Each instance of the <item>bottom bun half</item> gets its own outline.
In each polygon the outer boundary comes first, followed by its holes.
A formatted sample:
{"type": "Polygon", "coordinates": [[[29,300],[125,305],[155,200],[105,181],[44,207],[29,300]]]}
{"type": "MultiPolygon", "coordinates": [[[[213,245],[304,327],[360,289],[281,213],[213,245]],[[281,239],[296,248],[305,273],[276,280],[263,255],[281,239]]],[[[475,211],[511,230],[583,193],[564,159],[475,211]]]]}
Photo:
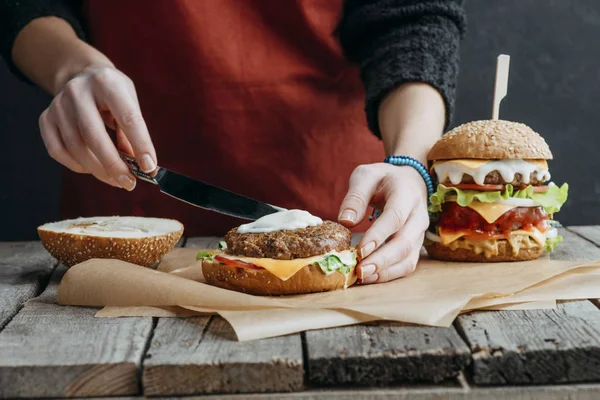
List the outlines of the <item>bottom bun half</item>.
{"type": "Polygon", "coordinates": [[[515,254],[511,245],[507,240],[496,240],[497,244],[497,254],[493,254],[488,257],[482,252],[478,254],[473,249],[457,248],[453,251],[449,246],[434,242],[429,242],[424,245],[430,258],[445,261],[476,262],[498,262],[525,261],[539,258],[544,252],[543,247],[522,248],[515,254]]]}
{"type": "Polygon", "coordinates": [[[348,287],[355,283],[357,279],[354,268],[348,276],[336,271],[329,275],[324,274],[318,265],[308,265],[304,267],[286,281],[281,280],[265,269],[250,269],[227,265],[214,261],[205,261],[202,264],[203,275],[208,284],[226,289],[257,295],[284,295],[331,291],[348,287]]]}

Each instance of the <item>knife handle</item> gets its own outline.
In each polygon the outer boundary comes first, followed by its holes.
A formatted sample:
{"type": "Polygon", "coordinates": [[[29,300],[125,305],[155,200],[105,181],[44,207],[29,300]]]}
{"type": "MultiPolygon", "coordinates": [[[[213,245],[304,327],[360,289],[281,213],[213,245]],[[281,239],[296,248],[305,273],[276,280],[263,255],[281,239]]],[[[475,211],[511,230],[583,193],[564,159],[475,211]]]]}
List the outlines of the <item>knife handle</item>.
{"type": "MultiPolygon", "coordinates": [[[[129,169],[134,175],[142,180],[146,181],[155,185],[159,185],[156,179],[156,173],[155,171],[154,176],[147,174],[142,171],[134,157],[122,152],[119,152],[121,158],[127,165],[129,169]]],[[[159,171],[160,167],[157,167],[157,171],[159,171]]]]}

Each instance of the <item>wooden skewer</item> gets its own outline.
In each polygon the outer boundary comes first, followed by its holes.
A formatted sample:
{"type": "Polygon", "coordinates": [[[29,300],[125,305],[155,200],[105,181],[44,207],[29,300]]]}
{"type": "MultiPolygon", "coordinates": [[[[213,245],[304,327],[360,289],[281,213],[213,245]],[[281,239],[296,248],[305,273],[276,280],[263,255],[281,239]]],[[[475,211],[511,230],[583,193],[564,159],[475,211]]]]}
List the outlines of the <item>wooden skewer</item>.
{"type": "Polygon", "coordinates": [[[493,111],[492,120],[499,120],[499,110],[501,102],[507,94],[508,78],[509,74],[510,56],[502,54],[503,55],[498,56],[495,83],[494,97],[493,104],[493,111]]]}

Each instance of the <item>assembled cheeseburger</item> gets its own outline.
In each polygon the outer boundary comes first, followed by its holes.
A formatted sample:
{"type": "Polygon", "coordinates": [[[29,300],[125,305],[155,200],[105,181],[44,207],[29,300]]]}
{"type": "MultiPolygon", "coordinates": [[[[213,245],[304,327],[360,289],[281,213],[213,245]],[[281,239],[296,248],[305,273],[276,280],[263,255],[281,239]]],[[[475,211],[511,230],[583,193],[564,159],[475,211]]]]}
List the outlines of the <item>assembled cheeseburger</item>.
{"type": "Polygon", "coordinates": [[[351,247],[351,232],[341,225],[330,221],[323,221],[305,211],[297,210],[286,210],[266,216],[249,224],[242,225],[229,231],[220,246],[222,251],[216,253],[200,252],[196,259],[201,259],[204,278],[209,284],[227,289],[258,295],[274,295],[297,294],[345,289],[355,283],[356,277],[354,270],[357,263],[356,250],[351,247]]]}
{"type": "Polygon", "coordinates": [[[431,225],[425,236],[425,246],[430,257],[438,260],[483,262],[532,260],[541,256],[545,250],[550,251],[563,239],[557,235],[556,224],[553,218],[567,199],[568,186],[566,182],[561,188],[550,182],[547,160],[552,159],[552,153],[543,138],[527,126],[521,123],[499,120],[484,120],[471,122],[457,127],[442,137],[433,147],[428,155],[432,177],[437,185],[436,191],[430,198],[431,225]]]}

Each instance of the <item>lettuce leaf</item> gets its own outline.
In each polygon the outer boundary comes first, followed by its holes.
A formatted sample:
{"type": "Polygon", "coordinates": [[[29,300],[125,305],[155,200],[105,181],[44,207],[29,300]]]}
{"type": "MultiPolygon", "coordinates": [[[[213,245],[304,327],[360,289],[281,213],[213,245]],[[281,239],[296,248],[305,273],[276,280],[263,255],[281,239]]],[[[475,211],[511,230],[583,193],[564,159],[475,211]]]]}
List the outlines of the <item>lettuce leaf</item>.
{"type": "Polygon", "coordinates": [[[227,250],[227,243],[224,241],[219,241],[218,248],[221,251],[225,250],[226,248],[227,250]]]}
{"type": "Polygon", "coordinates": [[[563,237],[559,235],[556,236],[552,238],[547,238],[546,241],[545,246],[545,250],[549,252],[553,251],[556,246],[563,241],[563,237]]]}
{"type": "Polygon", "coordinates": [[[201,260],[213,261],[213,256],[211,253],[203,251],[199,251],[201,252],[198,252],[196,257],[196,261],[201,260]]]}
{"type": "Polygon", "coordinates": [[[488,191],[464,190],[451,187],[447,187],[442,184],[437,185],[437,190],[430,198],[429,212],[435,213],[442,211],[442,204],[446,201],[446,197],[450,194],[456,195],[456,202],[464,208],[476,200],[483,202],[492,203],[499,199],[518,198],[531,199],[544,208],[546,212],[550,214],[558,212],[567,199],[568,195],[568,184],[566,183],[559,187],[553,183],[549,183],[547,192],[538,193],[534,192],[533,186],[529,186],[522,190],[514,191],[512,184],[507,184],[504,191],[488,191]]]}
{"type": "Polygon", "coordinates": [[[344,263],[338,256],[334,254],[330,254],[323,259],[315,263],[321,268],[324,274],[328,275],[337,271],[347,275],[356,264],[356,259],[357,258],[353,257],[353,263],[349,265],[344,263]]]}
{"type": "Polygon", "coordinates": [[[550,214],[558,212],[566,201],[568,197],[568,184],[566,183],[559,187],[552,183],[548,185],[548,191],[541,193],[535,193],[532,186],[528,186],[527,188],[515,192],[513,197],[534,199],[533,200],[543,207],[548,214],[550,214]]]}

